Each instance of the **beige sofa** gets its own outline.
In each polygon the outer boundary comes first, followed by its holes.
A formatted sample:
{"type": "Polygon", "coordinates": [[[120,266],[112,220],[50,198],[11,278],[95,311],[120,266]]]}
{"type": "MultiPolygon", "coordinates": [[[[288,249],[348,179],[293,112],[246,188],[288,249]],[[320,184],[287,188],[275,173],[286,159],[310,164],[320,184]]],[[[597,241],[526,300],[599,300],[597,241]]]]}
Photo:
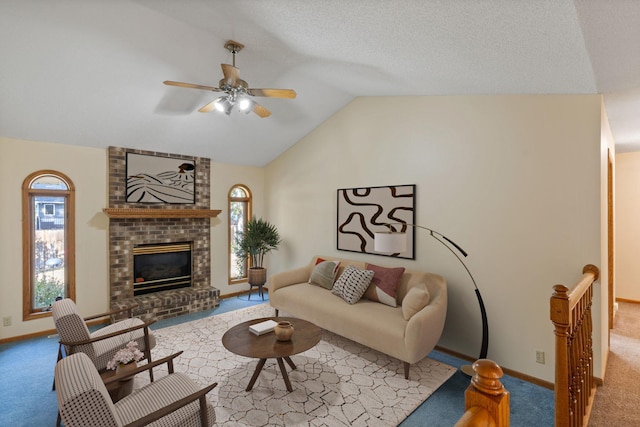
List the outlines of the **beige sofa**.
{"type": "MultiPolygon", "coordinates": [[[[420,361],[431,352],[440,338],[444,325],[447,307],[447,291],[445,279],[439,275],[411,270],[405,270],[397,290],[398,307],[394,307],[362,298],[352,306],[327,289],[307,282],[317,262],[315,256],[307,266],[272,275],[268,282],[270,305],[276,309],[276,315],[281,311],[289,315],[307,320],[327,330],[389,355],[403,361],[405,378],[409,377],[410,364],[420,361]],[[407,320],[403,314],[403,302],[405,311],[414,301],[402,301],[413,286],[424,290],[424,283],[428,291],[428,304],[419,310],[420,305],[412,311],[416,313],[407,320]]],[[[324,260],[340,261],[340,267],[336,279],[343,272],[346,266],[351,265],[364,270],[366,262],[323,256],[324,260]]],[[[417,289],[408,295],[417,294],[417,289]]]]}

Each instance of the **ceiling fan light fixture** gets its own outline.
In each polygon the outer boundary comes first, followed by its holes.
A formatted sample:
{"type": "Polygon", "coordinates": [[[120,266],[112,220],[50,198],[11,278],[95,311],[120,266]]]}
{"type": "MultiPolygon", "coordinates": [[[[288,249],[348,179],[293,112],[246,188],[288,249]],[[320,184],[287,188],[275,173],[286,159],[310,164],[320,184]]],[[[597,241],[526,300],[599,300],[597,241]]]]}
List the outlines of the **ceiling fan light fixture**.
{"type": "Polygon", "coordinates": [[[234,104],[230,101],[228,96],[222,96],[218,98],[214,101],[214,106],[217,111],[222,112],[228,115],[230,115],[233,105],[234,104]]]}
{"type": "Polygon", "coordinates": [[[251,111],[254,103],[251,99],[245,96],[245,97],[240,98],[238,102],[238,106],[240,110],[241,111],[247,113],[251,111]]]}
{"type": "Polygon", "coordinates": [[[166,85],[217,92],[224,92],[226,95],[221,96],[201,107],[197,112],[206,113],[214,110],[230,115],[233,109],[246,113],[253,112],[261,118],[265,118],[270,116],[271,112],[253,99],[253,97],[282,98],[292,99],[296,97],[296,92],[291,89],[251,88],[248,83],[240,78],[240,71],[236,66],[236,54],[245,47],[241,44],[229,39],[224,46],[232,54],[233,58],[232,65],[223,63],[221,66],[223,77],[219,82],[219,87],[207,86],[198,84],[186,83],[169,80],[162,82],[166,85]]]}

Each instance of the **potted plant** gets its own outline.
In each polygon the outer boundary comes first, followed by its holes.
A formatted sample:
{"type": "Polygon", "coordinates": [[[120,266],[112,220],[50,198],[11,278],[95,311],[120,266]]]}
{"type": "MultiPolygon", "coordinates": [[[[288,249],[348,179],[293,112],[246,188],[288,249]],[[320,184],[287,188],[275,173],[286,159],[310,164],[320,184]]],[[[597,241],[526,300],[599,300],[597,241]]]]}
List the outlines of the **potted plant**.
{"type": "Polygon", "coordinates": [[[248,271],[248,282],[252,285],[263,285],[266,281],[266,269],[263,264],[264,259],[264,255],[273,250],[277,250],[281,242],[277,228],[273,225],[262,219],[258,219],[254,216],[245,226],[244,232],[238,233],[236,241],[236,255],[240,260],[249,259],[250,265],[248,271]]]}

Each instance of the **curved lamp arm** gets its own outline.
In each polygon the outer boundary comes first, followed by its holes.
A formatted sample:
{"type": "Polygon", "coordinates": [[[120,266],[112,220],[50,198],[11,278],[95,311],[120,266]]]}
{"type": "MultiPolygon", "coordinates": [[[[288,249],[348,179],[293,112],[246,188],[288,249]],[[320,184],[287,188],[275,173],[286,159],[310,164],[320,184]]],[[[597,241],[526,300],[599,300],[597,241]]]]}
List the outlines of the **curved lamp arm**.
{"type": "MultiPolygon", "coordinates": [[[[431,236],[449,250],[458,260],[462,265],[468,274],[474,286],[475,293],[480,307],[482,323],[482,341],[479,359],[485,359],[487,355],[489,334],[486,310],[481,294],[474,278],[470,271],[458,253],[453,250],[452,246],[459,251],[462,256],[467,257],[468,253],[452,240],[441,233],[424,226],[408,223],[384,223],[378,225],[383,225],[389,228],[389,233],[405,233],[395,231],[393,225],[411,226],[417,228],[427,230],[431,236]]],[[[472,374],[468,374],[466,371],[467,375],[474,375],[472,374]]]]}

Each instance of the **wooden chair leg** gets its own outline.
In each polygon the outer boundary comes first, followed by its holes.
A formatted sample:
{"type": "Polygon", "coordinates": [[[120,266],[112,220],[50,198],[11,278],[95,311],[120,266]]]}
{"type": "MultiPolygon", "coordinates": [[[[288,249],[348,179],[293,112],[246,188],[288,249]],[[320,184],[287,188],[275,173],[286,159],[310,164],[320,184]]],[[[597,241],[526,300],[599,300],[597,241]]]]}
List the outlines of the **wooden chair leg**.
{"type": "MultiPolygon", "coordinates": [[[[147,363],[151,363],[152,359],[151,358],[151,351],[150,344],[149,331],[148,327],[144,327],[144,333],[145,351],[144,351],[146,359],[147,359],[147,363]]],[[[154,382],[153,372],[153,368],[149,369],[150,382],[154,382]]]]}
{"type": "MultiPolygon", "coordinates": [[[[57,354],[57,359],[56,363],[60,361],[62,358],[62,344],[59,344],[58,355],[57,354]]],[[[55,391],[55,377],[52,383],[52,391],[55,391]]]]}
{"type": "Polygon", "coordinates": [[[408,362],[404,362],[404,371],[405,379],[409,379],[410,364],[408,362]]]}

